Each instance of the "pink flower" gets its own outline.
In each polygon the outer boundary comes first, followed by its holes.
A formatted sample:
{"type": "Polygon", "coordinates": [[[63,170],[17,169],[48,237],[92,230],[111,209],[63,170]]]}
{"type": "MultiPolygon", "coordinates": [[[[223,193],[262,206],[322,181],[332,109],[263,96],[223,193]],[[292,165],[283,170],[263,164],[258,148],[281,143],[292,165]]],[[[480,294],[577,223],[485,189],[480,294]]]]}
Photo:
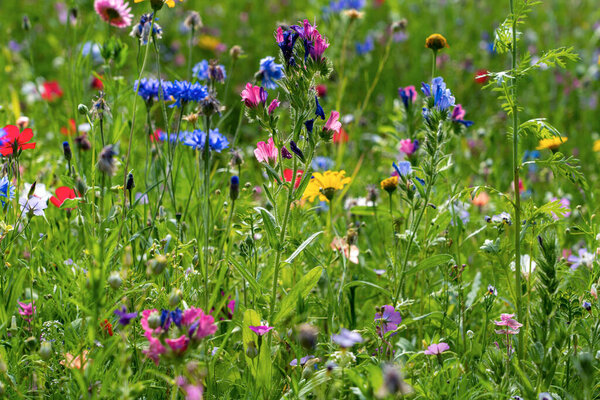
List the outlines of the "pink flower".
{"type": "Polygon", "coordinates": [[[281,26],[280,25],[277,29],[276,34],[276,40],[278,44],[281,43],[283,43],[284,39],[283,34],[283,30],[281,26]]]}
{"type": "Polygon", "coordinates": [[[121,28],[127,27],[131,25],[133,15],[131,13],[131,8],[122,0],[95,0],[94,7],[97,13],[103,20],[116,27],[121,28]]]}
{"type": "Polygon", "coordinates": [[[28,303],[18,302],[19,308],[20,306],[19,314],[24,317],[25,321],[30,322],[31,322],[32,318],[31,317],[35,314],[36,310],[36,307],[32,301],[32,303],[28,303]]]}
{"type": "Polygon", "coordinates": [[[339,112],[335,111],[332,111],[330,116],[326,123],[325,122],[324,130],[327,130],[337,132],[341,129],[342,124],[339,121],[339,112]]]}
{"type": "Polygon", "coordinates": [[[435,344],[435,343],[428,346],[427,350],[424,351],[424,354],[429,355],[438,355],[450,349],[449,345],[448,344],[444,342],[439,342],[441,343],[435,344]]]}
{"type": "Polygon", "coordinates": [[[270,104],[268,108],[268,115],[271,115],[274,110],[280,105],[280,101],[278,99],[274,99],[270,104]]]}
{"type": "Polygon", "coordinates": [[[183,354],[186,350],[188,346],[190,339],[185,335],[181,335],[179,338],[175,339],[165,339],[165,343],[172,349],[175,354],[179,355],[183,354]]]}
{"type": "Polygon", "coordinates": [[[199,340],[207,336],[214,334],[217,330],[217,326],[214,322],[214,318],[212,315],[204,314],[201,309],[201,313],[199,317],[191,326],[189,330],[189,335],[192,339],[199,340]]]}
{"type": "Polygon", "coordinates": [[[242,99],[247,107],[252,108],[256,107],[260,103],[265,104],[268,95],[266,91],[260,86],[254,86],[250,83],[247,83],[245,89],[241,93],[242,99]]]}
{"type": "Polygon", "coordinates": [[[265,326],[249,326],[249,329],[259,336],[262,336],[269,332],[269,331],[273,329],[273,327],[265,326]]]}
{"type": "Polygon", "coordinates": [[[155,333],[157,334],[161,333],[162,329],[161,327],[158,327],[154,329],[150,328],[149,325],[148,320],[151,315],[155,313],[158,314],[158,311],[155,309],[147,309],[142,312],[142,315],[141,324],[146,334],[147,333],[149,332],[151,334],[155,333]]]}
{"type": "Polygon", "coordinates": [[[153,360],[157,366],[159,362],[160,355],[167,351],[158,338],[153,337],[150,331],[146,331],[144,334],[147,339],[149,343],[148,349],[142,351],[146,356],[153,360]]]}
{"type": "Polygon", "coordinates": [[[275,146],[272,138],[269,138],[267,143],[261,141],[257,143],[257,147],[254,152],[256,159],[260,162],[265,162],[269,163],[270,160],[277,161],[278,150],[275,146]]]}
{"type": "Polygon", "coordinates": [[[501,330],[494,331],[499,334],[519,334],[519,329],[523,325],[517,321],[513,318],[515,314],[506,314],[502,313],[500,321],[493,321],[495,325],[500,326],[505,326],[509,329],[501,330]]]}
{"type": "Polygon", "coordinates": [[[400,152],[401,152],[409,156],[413,154],[418,148],[418,141],[412,141],[409,139],[403,139],[398,143],[400,143],[399,148],[400,152]]]}
{"type": "Polygon", "coordinates": [[[318,61],[320,60],[322,56],[325,51],[329,46],[326,38],[322,37],[320,33],[315,31],[313,42],[314,40],[313,46],[310,50],[310,56],[314,59],[318,61]]]}

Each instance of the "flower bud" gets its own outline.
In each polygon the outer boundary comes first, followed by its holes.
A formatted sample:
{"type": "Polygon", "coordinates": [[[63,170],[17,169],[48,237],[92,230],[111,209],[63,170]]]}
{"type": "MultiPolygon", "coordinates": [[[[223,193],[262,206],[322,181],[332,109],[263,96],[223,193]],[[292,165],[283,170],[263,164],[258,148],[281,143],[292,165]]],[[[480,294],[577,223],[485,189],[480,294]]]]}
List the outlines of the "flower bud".
{"type": "Polygon", "coordinates": [[[89,111],[88,107],[84,104],[79,104],[78,106],[78,110],[79,114],[83,115],[87,115],[89,111]]]}
{"type": "Polygon", "coordinates": [[[148,324],[149,328],[154,329],[158,328],[161,324],[161,317],[159,313],[158,312],[154,312],[149,315],[148,320],[148,324]]]}
{"type": "Polygon", "coordinates": [[[40,347],[39,354],[42,359],[46,361],[53,355],[53,352],[51,342],[45,341],[43,341],[40,347]]]}
{"type": "Polygon", "coordinates": [[[251,359],[253,359],[258,356],[259,353],[255,343],[254,341],[250,341],[247,346],[246,355],[251,359]]]}
{"type": "Polygon", "coordinates": [[[313,326],[307,323],[300,325],[298,332],[298,341],[302,347],[308,350],[314,349],[317,343],[318,330],[313,326]]]}
{"type": "Polygon", "coordinates": [[[122,284],[122,280],[119,271],[115,271],[110,274],[110,275],[107,280],[110,287],[115,290],[119,288],[122,284]]]}
{"type": "Polygon", "coordinates": [[[182,292],[179,288],[174,288],[171,292],[169,296],[169,303],[171,307],[175,307],[181,300],[182,292]]]}
{"type": "Polygon", "coordinates": [[[157,275],[163,272],[167,265],[167,258],[163,255],[159,255],[149,261],[147,267],[147,273],[150,275],[157,275]]]}
{"type": "Polygon", "coordinates": [[[130,191],[135,187],[134,177],[132,173],[129,173],[127,177],[126,184],[126,188],[129,192],[130,191]]]}
{"type": "Polygon", "coordinates": [[[235,45],[231,47],[230,51],[230,55],[234,60],[240,57],[243,53],[243,50],[239,45],[235,45]]]}
{"type": "Polygon", "coordinates": [[[63,152],[64,156],[67,161],[70,161],[72,157],[72,153],[69,142],[68,141],[64,141],[63,144],[63,152]]]}
{"type": "Polygon", "coordinates": [[[239,194],[239,180],[238,176],[233,176],[231,177],[230,186],[230,197],[232,201],[234,201],[238,198],[239,194]]]}

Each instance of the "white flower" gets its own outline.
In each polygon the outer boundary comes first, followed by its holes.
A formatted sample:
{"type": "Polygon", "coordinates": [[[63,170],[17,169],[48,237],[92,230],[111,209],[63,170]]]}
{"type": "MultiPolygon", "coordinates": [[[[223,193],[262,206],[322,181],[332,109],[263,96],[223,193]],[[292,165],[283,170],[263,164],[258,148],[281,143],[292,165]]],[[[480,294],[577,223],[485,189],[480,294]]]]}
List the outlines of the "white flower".
{"type": "MultiPolygon", "coordinates": [[[[520,258],[520,264],[522,274],[527,278],[529,277],[532,272],[536,269],[537,265],[535,261],[531,258],[529,254],[523,254],[520,258]]],[[[511,269],[511,270],[515,271],[515,263],[513,260],[510,265],[511,269]]]]}

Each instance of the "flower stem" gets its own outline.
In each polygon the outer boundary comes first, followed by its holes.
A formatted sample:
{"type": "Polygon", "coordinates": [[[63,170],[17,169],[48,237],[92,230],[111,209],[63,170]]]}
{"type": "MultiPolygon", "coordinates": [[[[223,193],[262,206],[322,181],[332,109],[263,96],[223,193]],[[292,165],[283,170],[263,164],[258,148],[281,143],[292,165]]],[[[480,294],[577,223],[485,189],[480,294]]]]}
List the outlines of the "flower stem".
{"type": "MultiPolygon", "coordinates": [[[[514,0],[509,0],[512,19],[512,42],[511,51],[512,65],[511,73],[514,77],[511,81],[511,89],[513,100],[512,118],[513,128],[513,149],[512,153],[513,173],[514,175],[513,180],[515,200],[514,204],[515,214],[514,220],[515,226],[514,240],[515,252],[515,291],[517,318],[524,320],[522,312],[521,280],[520,251],[520,231],[521,227],[520,214],[519,168],[518,157],[518,122],[517,89],[516,74],[517,60],[517,38],[516,34],[517,24],[517,20],[514,11],[514,0]]],[[[518,349],[517,353],[519,361],[521,359],[523,350],[523,333],[518,343],[518,349]]]]}
{"type": "Polygon", "coordinates": [[[209,197],[210,183],[210,157],[209,144],[210,120],[210,116],[205,116],[205,123],[206,137],[204,145],[204,196],[205,200],[204,211],[205,215],[204,217],[205,231],[204,264],[205,292],[205,308],[208,309],[209,301],[209,282],[208,275],[209,253],[210,218],[210,201],[209,197]]]}

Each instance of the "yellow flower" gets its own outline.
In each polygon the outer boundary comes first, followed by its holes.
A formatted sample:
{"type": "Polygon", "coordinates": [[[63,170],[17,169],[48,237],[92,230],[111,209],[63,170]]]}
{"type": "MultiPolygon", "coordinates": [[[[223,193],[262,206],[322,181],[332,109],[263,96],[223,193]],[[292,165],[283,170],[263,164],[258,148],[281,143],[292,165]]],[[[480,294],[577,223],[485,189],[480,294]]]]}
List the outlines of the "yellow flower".
{"type": "Polygon", "coordinates": [[[333,197],[336,191],[343,189],[344,186],[351,181],[351,177],[345,177],[345,170],[340,171],[327,171],[322,174],[318,172],[315,172],[310,180],[302,197],[310,200],[308,201],[313,201],[318,196],[321,201],[330,201],[333,197]]]}
{"type": "Polygon", "coordinates": [[[440,34],[436,33],[431,35],[426,39],[426,43],[425,47],[429,48],[435,51],[441,50],[441,49],[450,47],[447,42],[446,38],[440,34]]]}
{"type": "MultiPolygon", "coordinates": [[[[158,9],[162,8],[162,5],[166,3],[169,8],[173,8],[175,5],[175,0],[150,0],[153,9],[157,10],[158,9]]],[[[144,1],[146,0],[134,0],[134,3],[139,3],[144,1]]]]}
{"type": "Polygon", "coordinates": [[[593,145],[593,151],[598,152],[600,152],[600,140],[596,140],[593,145]]]}
{"type": "Polygon", "coordinates": [[[569,139],[566,137],[557,137],[559,136],[540,140],[538,146],[535,148],[538,150],[546,149],[555,150],[563,143],[567,141],[569,139]]]}
{"type": "Polygon", "coordinates": [[[213,51],[221,44],[220,40],[216,37],[208,35],[201,35],[198,40],[198,46],[204,49],[213,51]]]}
{"type": "Polygon", "coordinates": [[[382,180],[380,184],[382,189],[387,191],[389,194],[393,193],[396,189],[397,188],[399,179],[398,176],[393,176],[382,180]]]}

